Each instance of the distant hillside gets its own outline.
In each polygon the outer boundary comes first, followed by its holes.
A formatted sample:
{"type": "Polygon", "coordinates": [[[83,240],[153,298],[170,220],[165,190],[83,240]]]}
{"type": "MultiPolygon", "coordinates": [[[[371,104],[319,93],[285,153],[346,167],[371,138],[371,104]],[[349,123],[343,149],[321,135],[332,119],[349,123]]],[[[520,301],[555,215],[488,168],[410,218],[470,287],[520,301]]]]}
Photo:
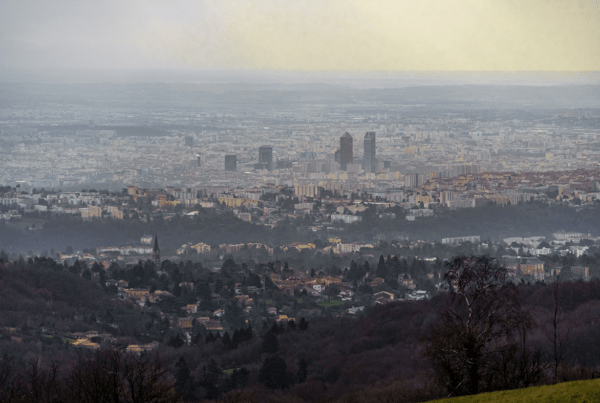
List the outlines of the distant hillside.
{"type": "Polygon", "coordinates": [[[518,390],[502,391],[481,394],[447,399],[435,400],[436,403],[483,403],[502,402],[525,403],[564,402],[596,402],[600,401],[600,379],[593,380],[569,382],[552,385],[533,387],[518,390]]]}
{"type": "Polygon", "coordinates": [[[74,315],[88,315],[93,312],[102,313],[106,306],[109,306],[108,297],[95,283],[63,270],[62,265],[57,265],[51,260],[43,259],[39,262],[23,262],[23,268],[12,268],[0,267],[0,326],[21,326],[24,322],[47,321],[56,325],[64,319],[72,319],[74,315]],[[44,267],[36,270],[35,265],[44,267]]]}
{"type": "Polygon", "coordinates": [[[418,105],[430,107],[444,106],[473,109],[490,108],[526,109],[547,108],[600,108],[599,85],[530,86],[526,85],[428,85],[436,82],[405,81],[405,88],[379,88],[385,82],[369,81],[363,82],[359,88],[354,88],[347,82],[331,85],[319,83],[298,85],[276,84],[205,84],[162,83],[148,84],[137,83],[121,84],[110,83],[94,84],[65,84],[49,83],[35,84],[2,82],[0,78],[0,104],[7,104],[15,108],[30,108],[32,99],[47,105],[60,104],[65,108],[71,107],[97,109],[126,107],[129,112],[138,111],[145,113],[174,108],[210,111],[214,113],[228,113],[237,109],[252,109],[268,107],[274,109],[327,107],[332,108],[354,106],[363,111],[375,105],[418,105]]]}

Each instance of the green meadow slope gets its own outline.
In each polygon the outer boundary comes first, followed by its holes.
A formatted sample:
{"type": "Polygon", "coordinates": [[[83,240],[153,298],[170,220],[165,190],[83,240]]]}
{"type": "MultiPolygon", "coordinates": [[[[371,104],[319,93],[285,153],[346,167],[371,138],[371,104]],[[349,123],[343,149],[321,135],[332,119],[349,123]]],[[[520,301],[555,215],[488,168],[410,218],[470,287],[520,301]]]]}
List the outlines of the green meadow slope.
{"type": "Polygon", "coordinates": [[[585,403],[600,402],[600,378],[595,380],[568,382],[555,385],[542,386],[516,390],[494,392],[432,401],[431,403],[500,403],[506,402],[517,403],[554,403],[573,402],[585,403]]]}

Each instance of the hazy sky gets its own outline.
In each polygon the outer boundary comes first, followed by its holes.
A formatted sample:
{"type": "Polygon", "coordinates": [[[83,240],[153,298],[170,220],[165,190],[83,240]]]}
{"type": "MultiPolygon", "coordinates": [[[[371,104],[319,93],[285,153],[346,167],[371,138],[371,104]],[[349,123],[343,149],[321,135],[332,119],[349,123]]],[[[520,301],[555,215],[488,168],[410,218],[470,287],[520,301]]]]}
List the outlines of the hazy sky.
{"type": "Polygon", "coordinates": [[[169,1],[147,0],[0,0],[0,68],[157,69],[222,69],[383,71],[514,70],[600,70],[600,0],[345,0],[234,0],[230,1],[174,0],[169,1]]]}

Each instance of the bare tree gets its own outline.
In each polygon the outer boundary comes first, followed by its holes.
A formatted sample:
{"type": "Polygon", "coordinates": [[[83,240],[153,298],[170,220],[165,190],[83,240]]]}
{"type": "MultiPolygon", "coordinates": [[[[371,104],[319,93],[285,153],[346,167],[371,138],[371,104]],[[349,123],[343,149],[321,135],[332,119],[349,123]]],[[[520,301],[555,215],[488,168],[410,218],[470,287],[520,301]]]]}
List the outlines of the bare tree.
{"type": "Polygon", "coordinates": [[[70,371],[66,394],[66,401],[80,402],[151,403],[173,403],[180,402],[181,398],[175,393],[173,380],[169,377],[168,372],[157,354],[147,355],[140,357],[111,350],[106,350],[83,356],[79,360],[70,371]]]}
{"type": "Polygon", "coordinates": [[[181,397],[175,393],[174,382],[171,378],[170,380],[168,371],[157,354],[144,357],[138,357],[134,355],[128,355],[124,361],[123,372],[123,377],[126,382],[124,401],[132,403],[144,403],[148,402],[157,403],[176,403],[181,401],[181,397]]]}
{"type": "Polygon", "coordinates": [[[14,358],[6,354],[0,359],[0,401],[9,403],[18,401],[20,397],[25,391],[25,385],[24,381],[18,372],[19,371],[18,364],[14,358]]]}
{"type": "MultiPolygon", "coordinates": [[[[445,281],[451,296],[446,304],[439,312],[439,323],[425,338],[425,355],[431,359],[435,366],[439,377],[450,395],[473,394],[492,389],[499,383],[498,362],[504,357],[508,359],[512,348],[512,359],[519,349],[515,339],[520,332],[526,345],[526,333],[533,322],[528,313],[521,308],[517,287],[506,282],[507,270],[499,265],[495,260],[486,256],[458,256],[446,264],[447,270],[445,281]]],[[[511,364],[510,372],[514,373],[521,365],[511,364]]],[[[531,365],[531,357],[527,357],[531,365]]]]}
{"type": "Polygon", "coordinates": [[[117,351],[108,350],[97,352],[93,354],[82,354],[70,370],[67,382],[66,395],[68,401],[91,402],[120,402],[122,394],[124,394],[122,378],[123,354],[117,351]]]}
{"type": "Polygon", "coordinates": [[[525,317],[524,322],[519,325],[514,333],[514,338],[507,338],[508,343],[500,347],[496,360],[492,360],[493,371],[497,376],[495,388],[508,389],[515,389],[528,387],[541,381],[545,376],[546,371],[549,367],[549,362],[540,347],[533,348],[528,345],[527,340],[528,331],[535,326],[534,322],[525,317]]]}
{"type": "Polygon", "coordinates": [[[39,358],[33,358],[28,362],[23,374],[26,381],[26,392],[23,396],[21,401],[25,402],[48,403],[52,403],[60,401],[61,391],[59,373],[59,366],[53,361],[46,369],[41,365],[39,358]]]}
{"type": "Polygon", "coordinates": [[[553,363],[553,383],[556,384],[558,380],[558,374],[560,366],[563,362],[569,335],[569,329],[563,329],[563,311],[561,307],[561,289],[560,276],[556,276],[552,285],[553,300],[553,304],[551,316],[547,322],[543,325],[547,337],[552,345],[553,363]]]}

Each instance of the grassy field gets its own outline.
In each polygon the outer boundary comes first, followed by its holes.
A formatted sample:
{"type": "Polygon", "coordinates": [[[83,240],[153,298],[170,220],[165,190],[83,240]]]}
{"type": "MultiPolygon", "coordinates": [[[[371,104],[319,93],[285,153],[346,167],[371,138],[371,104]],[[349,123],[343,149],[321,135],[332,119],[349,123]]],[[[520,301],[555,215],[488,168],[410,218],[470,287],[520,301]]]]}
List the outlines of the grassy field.
{"type": "Polygon", "coordinates": [[[585,403],[600,402],[600,379],[594,380],[561,383],[556,385],[533,387],[518,390],[502,391],[469,396],[437,400],[430,402],[443,403],[502,403],[506,402],[517,403],[552,403],[573,402],[585,403]]]}

